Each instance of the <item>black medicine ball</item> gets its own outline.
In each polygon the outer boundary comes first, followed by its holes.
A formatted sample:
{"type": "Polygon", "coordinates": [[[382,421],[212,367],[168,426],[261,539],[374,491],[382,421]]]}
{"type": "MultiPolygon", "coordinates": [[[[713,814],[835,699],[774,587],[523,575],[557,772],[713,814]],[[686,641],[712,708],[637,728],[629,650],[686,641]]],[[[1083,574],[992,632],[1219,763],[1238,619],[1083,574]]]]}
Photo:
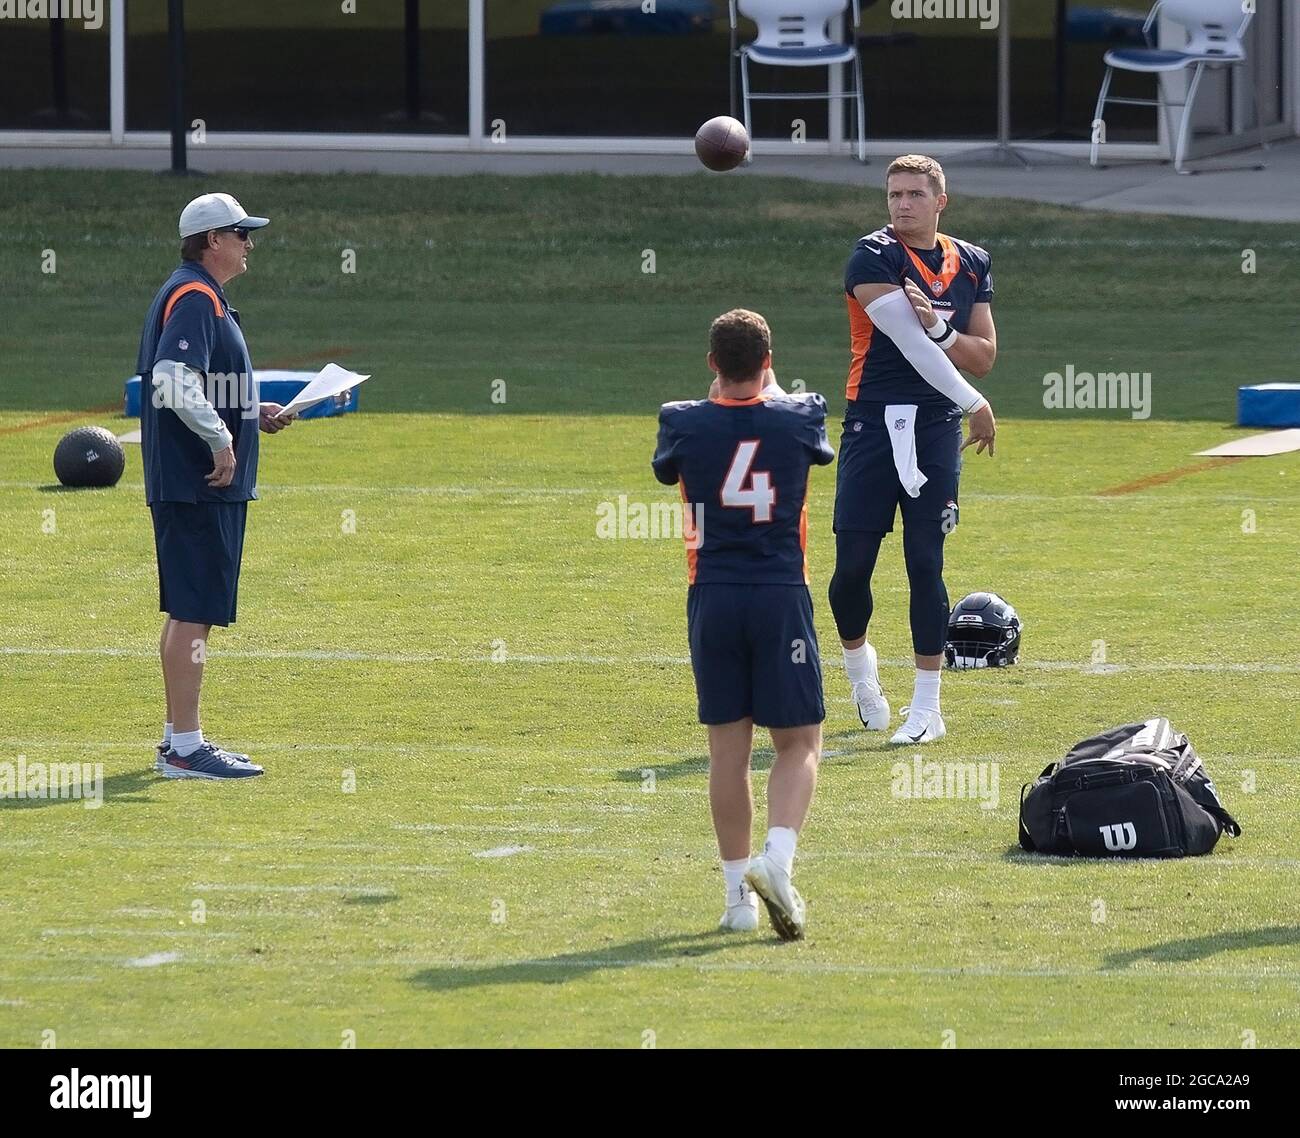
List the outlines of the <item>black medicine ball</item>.
{"type": "Polygon", "coordinates": [[[54,454],[54,470],[61,484],[72,487],[108,487],[116,484],[125,469],[125,454],[122,446],[113,434],[101,427],[88,426],[72,430],[59,441],[54,454]]]}

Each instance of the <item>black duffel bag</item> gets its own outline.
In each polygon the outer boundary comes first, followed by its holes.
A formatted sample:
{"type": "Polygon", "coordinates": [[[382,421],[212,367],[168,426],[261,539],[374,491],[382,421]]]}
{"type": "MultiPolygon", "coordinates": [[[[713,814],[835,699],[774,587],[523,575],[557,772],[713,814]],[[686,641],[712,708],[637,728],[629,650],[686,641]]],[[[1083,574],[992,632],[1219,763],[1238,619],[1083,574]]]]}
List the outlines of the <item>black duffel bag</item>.
{"type": "Polygon", "coordinates": [[[1104,857],[1177,857],[1210,853],[1223,831],[1236,838],[1242,829],[1223,806],[1203,764],[1185,734],[1175,731],[1167,719],[1160,718],[1117,727],[1078,743],[1061,762],[1050,764],[1033,784],[1021,788],[1019,843],[1024,850],[1047,854],[1104,857]]]}

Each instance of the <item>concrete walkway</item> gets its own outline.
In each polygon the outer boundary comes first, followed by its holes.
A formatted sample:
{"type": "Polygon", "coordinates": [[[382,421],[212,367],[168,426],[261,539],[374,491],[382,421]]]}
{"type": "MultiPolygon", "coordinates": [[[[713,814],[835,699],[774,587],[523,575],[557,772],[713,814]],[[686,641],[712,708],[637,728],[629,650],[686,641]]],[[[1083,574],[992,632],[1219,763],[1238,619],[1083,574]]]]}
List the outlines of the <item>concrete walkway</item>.
{"type": "MultiPolygon", "coordinates": [[[[1264,172],[1242,167],[1260,159],[1259,150],[1247,151],[1192,164],[1205,172],[1190,176],[1176,175],[1168,163],[1140,162],[1093,170],[1085,161],[1031,153],[1032,167],[974,162],[936,148],[955,194],[1025,199],[1106,211],[1169,214],[1240,221],[1300,222],[1300,138],[1273,145],[1264,157],[1269,166],[1264,172]]],[[[292,150],[217,148],[211,145],[199,153],[191,147],[190,163],[205,172],[373,172],[418,175],[460,175],[479,173],[522,175],[587,172],[626,176],[699,174],[701,166],[690,155],[588,154],[433,153],[416,151],[292,150]]],[[[59,167],[164,170],[169,162],[168,150],[155,147],[0,147],[0,167],[59,167]]],[[[845,157],[760,155],[751,166],[728,176],[778,175],[824,182],[880,187],[888,158],[873,158],[865,168],[845,157]]]]}

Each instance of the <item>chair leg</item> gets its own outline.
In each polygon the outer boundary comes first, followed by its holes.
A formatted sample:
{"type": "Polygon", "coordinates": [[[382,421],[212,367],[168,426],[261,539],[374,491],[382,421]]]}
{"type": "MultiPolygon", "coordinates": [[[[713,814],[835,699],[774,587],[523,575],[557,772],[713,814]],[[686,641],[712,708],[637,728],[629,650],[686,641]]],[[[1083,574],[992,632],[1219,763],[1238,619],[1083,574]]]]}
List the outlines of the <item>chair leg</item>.
{"type": "Polygon", "coordinates": [[[1090,165],[1094,167],[1098,167],[1099,151],[1099,128],[1104,131],[1104,108],[1107,98],[1113,74],[1113,68],[1107,66],[1097,101],[1091,128],[1090,165]]]}
{"type": "Polygon", "coordinates": [[[1259,168],[1264,168],[1262,157],[1263,153],[1268,151],[1269,147],[1265,134],[1258,89],[1258,84],[1252,81],[1251,85],[1252,105],[1256,119],[1259,142],[1261,153],[1261,160],[1259,168]]]}
{"type": "Polygon", "coordinates": [[[1195,67],[1183,109],[1174,161],[1175,171],[1180,174],[1189,173],[1184,167],[1184,160],[1187,142],[1190,132],[1192,113],[1194,100],[1205,65],[1198,62],[1195,67]]]}
{"type": "Polygon", "coordinates": [[[863,83],[863,74],[860,54],[855,54],[856,101],[857,107],[857,154],[859,162],[865,164],[867,160],[865,142],[865,107],[863,83]]]}
{"type": "Polygon", "coordinates": [[[741,66],[742,100],[744,115],[744,124],[747,135],[750,139],[750,153],[746,156],[745,165],[753,162],[753,134],[751,124],[750,90],[748,72],[748,57],[742,50],[740,62],[741,66]]]}

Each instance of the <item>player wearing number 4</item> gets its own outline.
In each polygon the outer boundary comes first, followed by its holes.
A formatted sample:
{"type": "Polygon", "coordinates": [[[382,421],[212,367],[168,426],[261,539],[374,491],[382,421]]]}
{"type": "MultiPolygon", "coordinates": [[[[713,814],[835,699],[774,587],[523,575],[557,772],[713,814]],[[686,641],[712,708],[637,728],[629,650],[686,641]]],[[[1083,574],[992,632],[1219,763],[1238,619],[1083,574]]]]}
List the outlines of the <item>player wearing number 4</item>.
{"type": "Polygon", "coordinates": [[[972,443],[993,455],[996,425],[989,402],[957,372],[959,367],[980,378],[990,372],[996,356],[989,255],[983,249],[938,233],[939,216],[947,203],[943,170],[931,157],[910,154],[895,160],[886,171],[887,202],[891,224],[858,240],[846,269],[845,290],[850,322],[852,353],[835,501],[836,565],[828,594],[844,651],[845,668],[862,724],[870,730],[888,730],[891,710],[880,684],[876,653],[865,635],[873,610],[870,582],[881,544],[901,507],[904,557],[910,590],[910,623],[916,666],[914,694],[891,744],[918,744],[942,738],[946,732],[938,697],[949,615],[948,598],[942,576],[944,539],[957,523],[961,452],[972,443]],[[962,413],[969,414],[969,438],[961,442],[962,413]]]}
{"type": "Polygon", "coordinates": [[[804,903],[791,881],[796,841],[814,794],[824,712],[820,664],[806,564],[806,494],[811,467],[835,460],[825,430],[826,403],[819,394],[783,394],[771,371],[770,330],[761,315],[737,309],[720,316],[711,326],[708,365],[717,375],[709,399],[664,404],[652,467],[659,482],[679,485],[683,503],[688,569],[687,623],[700,720],[708,727],[710,804],[725,878],[726,902],[721,928],[752,931],[758,924],[758,899],[765,903],[774,928],[783,939],[800,939],[805,929],[804,903]],[[768,780],[768,830],[763,854],[750,860],[753,805],[749,779],[754,725],[769,728],[776,756],[768,780]]]}

